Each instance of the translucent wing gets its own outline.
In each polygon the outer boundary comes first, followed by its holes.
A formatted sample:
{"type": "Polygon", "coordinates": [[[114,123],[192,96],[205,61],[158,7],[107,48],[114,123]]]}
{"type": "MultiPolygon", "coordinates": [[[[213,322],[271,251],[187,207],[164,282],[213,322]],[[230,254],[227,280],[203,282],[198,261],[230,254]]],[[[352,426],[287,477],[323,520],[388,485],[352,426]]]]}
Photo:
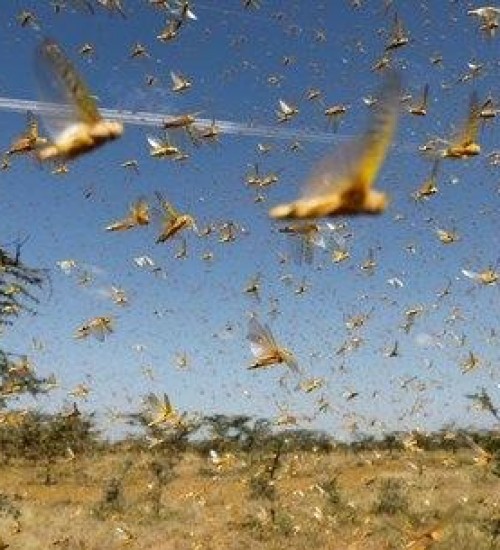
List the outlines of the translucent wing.
{"type": "Polygon", "coordinates": [[[340,193],[349,186],[351,181],[355,163],[360,153],[360,147],[358,142],[354,142],[341,145],[321,160],[313,168],[302,190],[302,197],[311,198],[319,196],[326,196],[335,193],[340,193]]]}
{"type": "Polygon", "coordinates": [[[94,123],[101,120],[96,104],[87,87],[59,45],[50,39],[45,39],[36,51],[35,63],[36,72],[42,99],[48,101],[60,104],[62,108],[49,115],[44,116],[44,121],[51,136],[56,137],[70,125],[79,122],[94,123]]]}
{"type": "Polygon", "coordinates": [[[88,325],[84,324],[77,328],[74,334],[74,338],[79,339],[87,338],[88,337],[90,333],[90,329],[88,325]]]}
{"type": "Polygon", "coordinates": [[[77,266],[77,262],[74,260],[62,260],[55,262],[58,266],[66,275],[70,275],[77,266]]]}
{"type": "Polygon", "coordinates": [[[176,86],[182,85],[182,81],[177,74],[172,71],[171,70],[170,74],[173,85],[176,86]]]}
{"type": "Polygon", "coordinates": [[[400,78],[394,73],[390,73],[379,95],[379,99],[374,106],[372,118],[364,135],[352,142],[339,147],[331,154],[321,161],[313,171],[305,186],[304,196],[310,196],[327,195],[335,192],[342,193],[346,188],[358,187],[365,191],[372,186],[384,161],[394,135],[398,118],[400,87],[400,78]]]}
{"type": "Polygon", "coordinates": [[[154,408],[156,413],[162,412],[162,413],[166,412],[170,412],[173,410],[168,396],[165,392],[163,395],[163,398],[161,399],[154,394],[150,393],[148,397],[148,401],[152,408],[154,408]]]}
{"type": "Polygon", "coordinates": [[[284,355],[284,358],[285,362],[289,368],[293,371],[297,373],[300,372],[299,366],[297,361],[295,357],[291,352],[287,351],[284,355]]]}
{"type": "Polygon", "coordinates": [[[261,343],[254,342],[250,342],[250,346],[251,352],[256,358],[258,358],[265,354],[267,350],[267,348],[261,343]]]}
{"type": "Polygon", "coordinates": [[[147,225],[149,222],[149,206],[147,202],[144,198],[140,198],[131,205],[127,217],[112,223],[106,227],[106,231],[121,231],[130,229],[140,225],[147,225]]]}
{"type": "Polygon", "coordinates": [[[300,249],[301,256],[308,265],[312,264],[314,259],[314,252],[312,240],[309,236],[306,236],[301,239],[301,251],[300,249]]]}
{"type": "Polygon", "coordinates": [[[347,247],[347,242],[345,237],[338,231],[344,227],[329,222],[319,226],[318,240],[314,244],[324,249],[333,249],[345,250],[347,247]]]}
{"type": "Polygon", "coordinates": [[[356,163],[353,175],[355,181],[364,188],[371,187],[384,161],[394,136],[398,117],[400,89],[400,78],[393,72],[389,76],[382,89],[374,109],[372,119],[366,132],[360,141],[360,157],[356,163]]]}
{"type": "Polygon", "coordinates": [[[91,3],[87,0],[72,0],[72,5],[77,9],[84,11],[86,11],[92,15],[94,15],[95,12],[93,7],[91,3]]]}
{"type": "Polygon", "coordinates": [[[161,403],[160,400],[157,395],[153,393],[149,393],[144,399],[146,405],[150,408],[154,410],[160,409],[159,408],[161,403]]]}
{"type": "Polygon", "coordinates": [[[392,277],[387,280],[387,283],[396,288],[402,288],[404,287],[404,283],[397,277],[392,277]]]}
{"type": "Polygon", "coordinates": [[[170,74],[174,89],[178,89],[182,88],[186,86],[186,80],[178,75],[172,71],[171,70],[170,74]]]}
{"type": "Polygon", "coordinates": [[[161,405],[162,407],[162,409],[165,413],[170,414],[173,412],[173,408],[171,404],[170,400],[167,394],[165,392],[163,395],[163,401],[161,405]]]}
{"type": "Polygon", "coordinates": [[[126,20],[127,17],[122,4],[122,0],[97,0],[97,3],[107,10],[112,13],[117,12],[126,20]]]}
{"type": "Polygon", "coordinates": [[[292,250],[291,248],[292,255],[295,261],[300,265],[305,262],[309,265],[313,263],[314,257],[314,250],[311,238],[310,236],[302,234],[291,235],[292,242],[291,240],[292,250]]]}
{"type": "Polygon", "coordinates": [[[167,394],[165,392],[162,399],[158,397],[154,394],[150,393],[145,400],[149,409],[149,413],[152,418],[148,425],[152,426],[156,424],[163,424],[177,417],[167,394]]]}
{"type": "Polygon", "coordinates": [[[162,208],[165,215],[172,219],[178,218],[179,214],[176,210],[171,203],[164,199],[164,197],[159,192],[155,192],[156,196],[162,208]]]}
{"type": "Polygon", "coordinates": [[[480,274],[469,270],[463,269],[461,270],[463,275],[471,279],[478,279],[480,276],[480,274]]]}
{"type": "Polygon", "coordinates": [[[186,18],[194,20],[197,20],[197,16],[193,13],[189,6],[189,2],[176,0],[176,7],[171,6],[167,8],[171,14],[183,20],[186,18]]]}
{"type": "Polygon", "coordinates": [[[250,340],[250,345],[253,356],[259,357],[276,349],[276,343],[269,328],[260,324],[256,317],[251,317],[249,321],[247,338],[250,340]]]}
{"type": "Polygon", "coordinates": [[[149,221],[149,207],[148,203],[145,198],[142,197],[135,201],[132,205],[130,209],[130,216],[136,223],[140,225],[146,225],[149,221]]]}
{"type": "Polygon", "coordinates": [[[421,103],[424,108],[426,107],[428,103],[429,85],[428,83],[427,83],[424,88],[423,94],[422,101],[421,103]]]}
{"type": "Polygon", "coordinates": [[[106,333],[104,328],[102,325],[98,324],[99,325],[94,325],[90,326],[91,331],[93,335],[98,341],[103,342],[104,342],[106,333]]]}
{"type": "Polygon", "coordinates": [[[306,263],[311,264],[314,258],[314,247],[325,248],[325,241],[323,235],[320,234],[320,229],[318,225],[314,223],[299,222],[279,230],[291,237],[292,249],[293,256],[299,264],[306,260],[306,263]]]}
{"type": "Polygon", "coordinates": [[[134,263],[139,267],[143,268],[144,267],[155,267],[155,263],[150,257],[146,256],[141,256],[133,259],[134,263]]]}
{"type": "Polygon", "coordinates": [[[477,92],[473,92],[470,99],[468,117],[462,129],[453,140],[453,145],[457,145],[461,146],[471,144],[477,142],[480,122],[480,117],[481,107],[478,100],[477,92]]]}
{"type": "Polygon", "coordinates": [[[28,111],[27,114],[27,133],[28,137],[32,140],[36,140],[37,139],[39,134],[38,127],[38,122],[32,111],[28,111]]]}
{"type": "Polygon", "coordinates": [[[108,318],[96,318],[91,321],[88,326],[91,332],[95,337],[95,338],[101,342],[105,340],[106,335],[112,332],[111,320],[108,318]]]}
{"type": "Polygon", "coordinates": [[[161,142],[157,139],[151,136],[147,136],[147,141],[151,148],[156,149],[160,148],[162,146],[161,142]]]}
{"type": "Polygon", "coordinates": [[[326,248],[326,240],[323,234],[322,234],[318,232],[318,233],[311,236],[310,239],[311,244],[317,247],[324,249],[326,248]]]}
{"type": "Polygon", "coordinates": [[[282,100],[280,98],[279,102],[280,110],[281,110],[283,114],[287,114],[291,112],[291,109],[289,105],[282,100]]]}

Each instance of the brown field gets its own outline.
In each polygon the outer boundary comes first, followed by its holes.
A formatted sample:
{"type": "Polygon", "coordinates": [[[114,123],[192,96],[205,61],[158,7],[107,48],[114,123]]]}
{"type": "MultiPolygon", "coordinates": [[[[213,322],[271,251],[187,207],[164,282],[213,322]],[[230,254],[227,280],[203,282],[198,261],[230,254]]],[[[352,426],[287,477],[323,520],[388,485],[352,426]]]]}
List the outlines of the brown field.
{"type": "Polygon", "coordinates": [[[278,457],[269,452],[253,456],[247,453],[220,453],[218,464],[192,451],[174,455],[167,450],[142,448],[124,443],[81,456],[33,461],[11,458],[0,465],[0,535],[8,550],[55,549],[95,550],[120,548],[169,550],[352,549],[431,549],[478,550],[500,548],[500,481],[489,464],[477,466],[472,450],[407,452],[335,450],[328,452],[301,451],[285,453],[278,457]]]}

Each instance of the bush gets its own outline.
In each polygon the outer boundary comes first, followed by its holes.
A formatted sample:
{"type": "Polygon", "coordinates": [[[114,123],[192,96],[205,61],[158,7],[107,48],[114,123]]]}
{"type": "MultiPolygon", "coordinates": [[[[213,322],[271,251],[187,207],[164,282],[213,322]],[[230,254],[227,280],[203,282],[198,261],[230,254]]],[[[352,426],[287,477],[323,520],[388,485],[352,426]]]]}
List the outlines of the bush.
{"type": "Polygon", "coordinates": [[[31,412],[22,416],[15,426],[9,425],[0,425],[0,446],[1,452],[6,459],[15,458],[22,458],[35,461],[44,460],[52,460],[58,457],[67,456],[68,447],[77,455],[95,449],[97,436],[91,417],[86,418],[82,416],[70,417],[61,414],[51,415],[31,412]]]}
{"type": "Polygon", "coordinates": [[[405,513],[408,509],[408,500],[405,487],[400,479],[394,478],[387,478],[382,481],[374,507],[374,512],[380,514],[394,515],[400,513],[405,513]]]}
{"type": "Polygon", "coordinates": [[[340,488],[337,477],[333,477],[318,484],[319,488],[323,491],[327,502],[329,506],[337,507],[338,505],[342,503],[342,496],[340,488]]]}
{"type": "Polygon", "coordinates": [[[19,507],[14,503],[12,498],[7,495],[3,493],[0,493],[0,516],[10,517],[16,521],[20,519],[21,515],[21,511],[19,507]]]}
{"type": "Polygon", "coordinates": [[[250,496],[251,499],[266,499],[271,501],[276,499],[276,488],[273,481],[264,475],[260,474],[252,477],[249,484],[250,496]]]}
{"type": "Polygon", "coordinates": [[[107,519],[109,515],[111,515],[122,512],[124,507],[123,485],[122,480],[116,477],[112,477],[104,483],[101,500],[94,508],[94,513],[98,518],[103,520],[107,519]]]}

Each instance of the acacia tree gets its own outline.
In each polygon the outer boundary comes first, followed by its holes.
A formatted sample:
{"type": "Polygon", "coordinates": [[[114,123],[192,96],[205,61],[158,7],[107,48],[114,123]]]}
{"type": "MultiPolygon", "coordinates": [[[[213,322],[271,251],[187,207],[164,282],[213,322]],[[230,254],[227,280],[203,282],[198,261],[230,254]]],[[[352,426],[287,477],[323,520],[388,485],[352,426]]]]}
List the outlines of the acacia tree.
{"type": "MultiPolygon", "coordinates": [[[[13,255],[0,246],[0,336],[22,313],[35,314],[35,309],[39,301],[35,293],[47,283],[47,276],[44,271],[30,267],[23,263],[20,258],[21,244],[17,244],[13,255]]],[[[27,392],[33,395],[47,391],[47,387],[50,380],[42,378],[36,376],[27,356],[8,352],[2,349],[0,344],[0,408],[5,407],[7,399],[27,392]]]]}

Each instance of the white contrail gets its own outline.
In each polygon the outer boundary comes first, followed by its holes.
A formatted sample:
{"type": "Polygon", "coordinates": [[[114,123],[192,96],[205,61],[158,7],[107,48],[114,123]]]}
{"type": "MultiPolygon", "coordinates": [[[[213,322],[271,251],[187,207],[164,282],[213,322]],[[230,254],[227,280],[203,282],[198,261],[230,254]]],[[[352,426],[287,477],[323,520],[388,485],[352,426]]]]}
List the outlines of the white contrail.
{"type": "MultiPolygon", "coordinates": [[[[345,135],[341,136],[325,132],[317,132],[301,129],[245,124],[240,122],[195,118],[194,126],[207,127],[214,123],[221,133],[288,140],[301,139],[299,140],[329,143],[343,140],[350,137],[345,135]]],[[[171,115],[153,112],[122,110],[103,108],[99,112],[107,119],[118,120],[132,125],[161,127],[163,123],[173,120],[177,117],[171,115]]],[[[66,113],[71,116],[72,111],[66,106],[58,104],[4,97],[0,97],[0,109],[19,112],[31,111],[37,114],[62,116],[66,113]]]]}
{"type": "MultiPolygon", "coordinates": [[[[286,128],[282,126],[254,125],[235,121],[217,120],[202,118],[195,118],[194,126],[200,128],[206,128],[214,124],[221,133],[236,135],[284,140],[297,140],[330,144],[349,140],[358,137],[354,134],[336,134],[328,132],[320,132],[298,128],[286,128]]],[[[128,124],[161,128],[163,124],[175,120],[179,116],[155,112],[123,110],[106,108],[100,108],[99,112],[107,119],[118,120],[128,124]]],[[[19,112],[31,111],[43,115],[66,116],[70,119],[74,112],[69,106],[60,104],[4,97],[0,97],[0,110],[5,110],[19,112]]],[[[402,152],[413,153],[417,147],[416,143],[405,142],[393,144],[392,148],[402,152]]]]}

